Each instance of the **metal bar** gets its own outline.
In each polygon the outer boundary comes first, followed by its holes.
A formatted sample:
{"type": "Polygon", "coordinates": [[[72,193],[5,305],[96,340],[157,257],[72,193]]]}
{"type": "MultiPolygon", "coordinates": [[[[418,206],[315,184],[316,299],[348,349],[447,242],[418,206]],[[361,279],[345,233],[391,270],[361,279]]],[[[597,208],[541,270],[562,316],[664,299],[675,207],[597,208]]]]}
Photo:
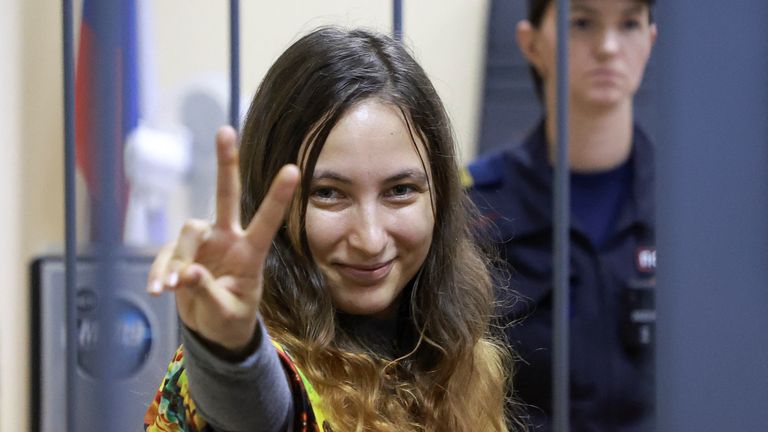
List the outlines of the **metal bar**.
{"type": "Polygon", "coordinates": [[[660,127],[657,150],[658,286],[656,293],[657,306],[656,383],[657,431],[768,431],[768,275],[768,121],[768,26],[768,1],[737,1],[724,13],[722,0],[660,1],[656,9],[660,30],[659,46],[655,54],[664,77],[658,81],[660,127]]]}
{"type": "Polygon", "coordinates": [[[240,19],[239,8],[239,0],[230,0],[230,103],[229,112],[231,125],[235,130],[239,130],[240,114],[240,66],[239,23],[240,19]]]}
{"type": "Polygon", "coordinates": [[[62,0],[63,73],[64,117],[64,165],[65,229],[65,270],[66,326],[65,330],[66,374],[65,380],[66,392],[66,415],[65,423],[66,431],[75,431],[75,417],[69,413],[75,413],[76,401],[77,341],[76,290],[77,282],[76,271],[77,243],[76,226],[76,201],[75,172],[76,168],[74,78],[73,17],[71,0],[62,0]]]}
{"type": "MultiPolygon", "coordinates": [[[[122,89],[119,46],[127,25],[121,17],[126,4],[117,0],[90,0],[93,8],[93,24],[99,37],[95,53],[99,65],[93,69],[93,96],[95,118],[92,125],[93,129],[94,148],[97,153],[96,173],[98,180],[95,196],[95,213],[91,216],[95,227],[94,247],[96,270],[96,283],[98,288],[97,337],[94,374],[100,390],[93,408],[93,413],[110,413],[120,409],[120,394],[115,372],[125,369],[120,366],[126,359],[119,355],[116,333],[117,312],[115,289],[117,285],[117,262],[122,240],[122,219],[120,210],[122,205],[122,193],[119,179],[122,175],[121,166],[118,162],[122,156],[121,125],[125,95],[122,89]]],[[[93,425],[95,431],[108,430],[112,427],[109,416],[94,414],[93,425]]]]}
{"type": "Polygon", "coordinates": [[[558,432],[568,432],[569,428],[569,324],[568,320],[570,305],[569,269],[570,191],[568,156],[568,128],[569,94],[568,74],[569,0],[557,0],[556,6],[557,16],[557,86],[556,90],[557,106],[556,112],[557,128],[557,142],[555,159],[553,208],[554,208],[553,262],[554,268],[553,277],[554,295],[553,318],[553,389],[553,420],[554,430],[558,432]]]}
{"type": "Polygon", "coordinates": [[[403,32],[403,21],[402,23],[403,15],[403,7],[402,0],[393,0],[393,37],[397,40],[402,40],[403,32]]]}

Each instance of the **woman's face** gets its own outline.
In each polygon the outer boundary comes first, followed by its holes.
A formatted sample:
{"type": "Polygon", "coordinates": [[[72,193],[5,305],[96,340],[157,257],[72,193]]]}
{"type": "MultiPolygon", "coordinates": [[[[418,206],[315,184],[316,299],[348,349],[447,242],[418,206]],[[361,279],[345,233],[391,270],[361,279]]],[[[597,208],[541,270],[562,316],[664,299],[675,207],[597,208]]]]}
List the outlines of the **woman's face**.
{"type": "MultiPolygon", "coordinates": [[[[610,107],[623,103],[630,103],[640,84],[656,35],[656,26],[650,22],[650,9],[646,2],[635,0],[573,0],[571,5],[569,44],[569,78],[571,102],[582,109],[610,107]]],[[[554,1],[547,8],[539,28],[531,30],[532,38],[521,41],[521,48],[543,79],[546,94],[553,100],[556,92],[556,19],[554,1]]]]}
{"type": "Polygon", "coordinates": [[[431,178],[424,144],[417,139],[415,145],[398,107],[371,98],[352,107],[332,129],[319,155],[311,181],[306,213],[306,234],[312,257],[325,276],[328,290],[336,307],[349,314],[389,317],[396,312],[401,292],[422,266],[431,245],[434,223],[430,186],[431,178]]]}

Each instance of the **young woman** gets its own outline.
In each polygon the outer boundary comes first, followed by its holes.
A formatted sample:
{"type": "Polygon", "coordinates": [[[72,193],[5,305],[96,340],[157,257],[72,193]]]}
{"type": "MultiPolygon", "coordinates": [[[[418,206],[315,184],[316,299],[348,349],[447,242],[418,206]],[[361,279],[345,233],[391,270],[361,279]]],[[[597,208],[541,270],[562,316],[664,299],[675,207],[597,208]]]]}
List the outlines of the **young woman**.
{"type": "Polygon", "coordinates": [[[451,126],[440,100],[423,70],[397,40],[365,31],[321,28],[296,41],[272,66],[253,99],[237,152],[234,131],[222,128],[217,137],[218,176],[216,221],[188,221],[175,241],[159,254],[149,276],[148,289],[152,294],[174,291],[185,340],[145,418],[145,430],[283,431],[287,430],[430,431],[505,431],[505,389],[510,371],[506,353],[489,334],[493,297],[487,259],[479,252],[468,229],[470,205],[461,187],[451,126]]]}

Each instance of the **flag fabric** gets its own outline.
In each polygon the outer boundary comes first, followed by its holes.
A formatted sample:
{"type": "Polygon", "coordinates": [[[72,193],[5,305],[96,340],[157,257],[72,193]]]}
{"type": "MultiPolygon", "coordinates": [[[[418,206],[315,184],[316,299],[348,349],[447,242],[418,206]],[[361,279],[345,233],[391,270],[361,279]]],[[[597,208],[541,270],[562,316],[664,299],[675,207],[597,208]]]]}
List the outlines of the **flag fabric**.
{"type": "Polygon", "coordinates": [[[123,168],[123,145],[129,133],[139,125],[139,90],[137,56],[136,1],[132,0],[109,1],[105,0],[84,0],[77,57],[75,86],[76,110],[76,158],[78,168],[86,184],[90,211],[91,241],[102,241],[113,232],[116,241],[121,242],[128,194],[128,187],[123,168]],[[99,218],[100,213],[113,216],[106,218],[99,218]],[[104,213],[105,208],[118,211],[104,213]],[[103,226],[114,224],[118,226],[103,226]]]}

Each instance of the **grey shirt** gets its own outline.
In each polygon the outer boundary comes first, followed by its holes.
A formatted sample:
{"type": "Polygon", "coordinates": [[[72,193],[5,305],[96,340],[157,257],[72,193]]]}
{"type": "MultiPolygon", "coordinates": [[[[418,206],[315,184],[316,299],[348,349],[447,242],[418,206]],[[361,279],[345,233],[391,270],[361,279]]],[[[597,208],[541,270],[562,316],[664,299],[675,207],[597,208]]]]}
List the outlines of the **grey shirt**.
{"type": "Polygon", "coordinates": [[[190,392],[199,412],[216,431],[227,432],[285,432],[292,426],[293,412],[293,401],[287,378],[277,353],[269,338],[264,325],[259,321],[260,340],[255,351],[242,362],[234,363],[222,359],[213,354],[194,333],[185,327],[182,331],[185,353],[186,368],[190,392]]]}

